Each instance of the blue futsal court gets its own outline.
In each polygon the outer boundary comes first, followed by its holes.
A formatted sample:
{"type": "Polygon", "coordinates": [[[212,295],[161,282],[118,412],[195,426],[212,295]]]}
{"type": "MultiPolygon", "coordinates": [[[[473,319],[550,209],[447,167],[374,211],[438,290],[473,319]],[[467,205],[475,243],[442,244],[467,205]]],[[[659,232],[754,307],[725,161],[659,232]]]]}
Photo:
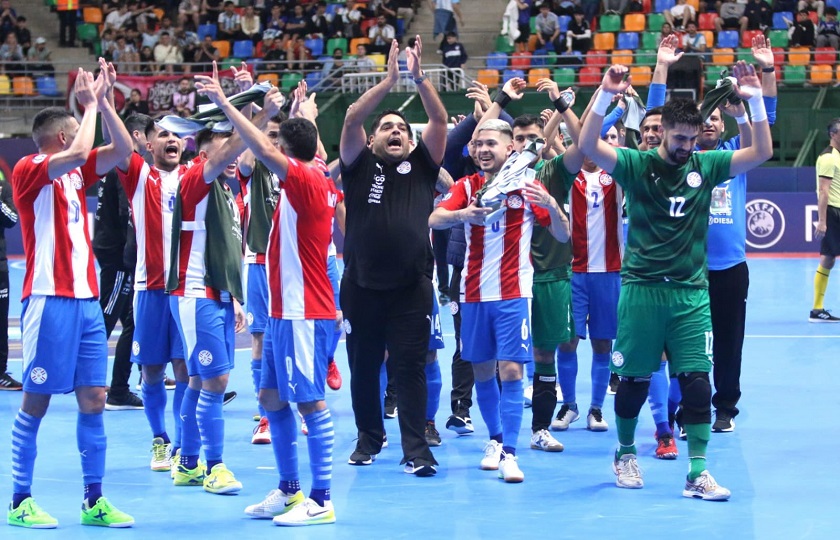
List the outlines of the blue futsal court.
{"type": "MultiPolygon", "coordinates": [[[[713,434],[709,449],[709,468],[720,484],[732,490],[732,500],[718,503],[689,500],[680,495],[687,468],[686,443],[678,442],[681,454],[675,462],[654,460],[654,425],[647,406],[643,410],[636,439],[646,487],[641,490],[616,489],[610,461],[616,442],[611,396],[605,404],[606,434],[585,431],[585,414],[568,432],[556,434],[567,450],[554,455],[529,449],[531,410],[525,410],[518,452],[526,478],[523,484],[505,485],[494,473],[478,469],[487,433],[476,405],[472,411],[476,434],[459,438],[444,427],[449,412],[449,369],[453,347],[452,319],[444,308],[442,316],[447,347],[440,355],[445,385],[437,420],[444,444],[433,451],[441,464],[436,478],[418,479],[402,473],[397,420],[384,420],[391,444],[370,467],[351,467],[345,463],[354,446],[355,431],[349,392],[349,376],[343,342],[336,357],[345,380],[341,391],[327,394],[336,429],[332,494],[338,522],[334,525],[280,530],[269,521],[248,520],[242,512],[247,505],[261,501],[278,480],[271,447],[250,445],[254,411],[247,338],[242,336],[230,385],[240,396],[226,407],[225,462],[245,487],[238,496],[211,495],[200,488],[173,487],[168,474],[149,471],[151,436],[143,411],[105,412],[108,451],[104,493],[121,509],[135,516],[134,529],[114,531],[79,526],[82,485],[75,440],[76,405],[73,396],[56,396],[40,430],[33,492],[38,503],[60,521],[57,532],[34,532],[0,524],[0,538],[267,538],[442,538],[593,538],[597,535],[612,538],[836,538],[840,527],[836,472],[840,398],[832,387],[840,355],[840,325],[807,323],[816,259],[750,259],[751,281],[742,381],[743,395],[735,433],[713,434]]],[[[585,341],[579,349],[578,400],[583,411],[588,406],[590,349],[585,341]]],[[[0,430],[9,433],[22,394],[0,391],[0,430]]],[[[8,434],[0,448],[0,501],[11,500],[10,447],[8,434]]],[[[11,272],[12,318],[19,317],[22,262],[15,262],[11,272]]],[[[311,485],[304,435],[299,438],[300,471],[305,494],[311,485]]],[[[840,310],[840,270],[830,283],[825,306],[840,310]]],[[[19,331],[10,329],[13,351],[9,369],[20,378],[19,331]]]]}

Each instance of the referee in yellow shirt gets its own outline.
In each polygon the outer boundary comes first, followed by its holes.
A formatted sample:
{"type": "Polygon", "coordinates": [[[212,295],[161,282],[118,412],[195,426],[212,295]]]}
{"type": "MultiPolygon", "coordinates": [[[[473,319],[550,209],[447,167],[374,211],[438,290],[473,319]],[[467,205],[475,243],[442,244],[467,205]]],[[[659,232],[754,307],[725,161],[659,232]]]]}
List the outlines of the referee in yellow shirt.
{"type": "Polygon", "coordinates": [[[809,318],[810,323],[840,323],[840,318],[834,316],[824,309],[823,303],[830,272],[834,265],[836,256],[840,253],[840,118],[835,118],[828,124],[828,133],[830,144],[818,157],[816,164],[818,203],[818,221],[815,232],[815,238],[821,240],[820,251],[820,262],[814,278],[814,303],[809,318]]]}

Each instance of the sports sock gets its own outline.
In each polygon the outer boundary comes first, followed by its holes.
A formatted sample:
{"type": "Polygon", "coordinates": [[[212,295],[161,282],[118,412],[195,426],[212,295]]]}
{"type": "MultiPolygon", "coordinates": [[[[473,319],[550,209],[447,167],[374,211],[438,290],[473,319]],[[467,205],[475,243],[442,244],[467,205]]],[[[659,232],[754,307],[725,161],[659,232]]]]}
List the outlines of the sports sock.
{"type": "Polygon", "coordinates": [[[680,385],[676,379],[669,380],[668,405],[668,409],[669,419],[676,413],[682,398],[680,385]]]}
{"type": "Polygon", "coordinates": [[[555,364],[553,362],[548,364],[539,363],[535,363],[535,374],[533,383],[532,406],[532,423],[531,425],[532,433],[549,427],[556,404],[556,382],[557,378],[555,370],[555,364]]]}
{"type": "Polygon", "coordinates": [[[499,435],[503,433],[500,411],[500,390],[496,378],[494,377],[484,381],[475,381],[476,400],[483,419],[486,425],[491,439],[495,436],[499,435]]]}
{"type": "Polygon", "coordinates": [[[638,417],[629,419],[623,418],[616,415],[616,427],[618,435],[618,439],[620,446],[616,453],[616,459],[626,454],[636,454],[635,439],[635,432],[638,421],[638,417]]]}
{"type": "Polygon", "coordinates": [[[818,264],[814,279],[814,300],[813,309],[815,310],[824,309],[824,297],[826,292],[831,269],[827,269],[818,264]]]}
{"type": "Polygon", "coordinates": [[[291,407],[287,406],[277,411],[266,411],[272,439],[272,446],[281,481],[292,481],[299,480],[297,445],[297,425],[291,407]]]}
{"type": "Polygon", "coordinates": [[[94,482],[96,483],[86,484],[84,490],[84,497],[86,501],[89,508],[93,508],[100,497],[102,497],[102,482],[94,482]]]}
{"type": "Polygon", "coordinates": [[[162,378],[158,383],[153,384],[149,384],[144,380],[141,385],[141,391],[144,407],[144,411],[153,434],[158,434],[165,433],[166,429],[165,424],[165,419],[167,399],[165,383],[162,378]]]}
{"type": "Polygon", "coordinates": [[[293,494],[301,490],[300,481],[298,480],[293,480],[289,481],[285,480],[281,480],[277,488],[287,494],[293,494]]]}
{"type": "Polygon", "coordinates": [[[578,359],[576,351],[568,352],[564,352],[558,349],[556,357],[557,365],[557,375],[563,396],[563,400],[565,404],[572,404],[576,403],[576,378],[578,370],[578,359]]]}
{"type": "Polygon", "coordinates": [[[181,464],[190,469],[195,469],[196,465],[201,448],[201,441],[200,434],[197,422],[197,408],[200,392],[188,387],[185,390],[181,408],[181,412],[180,417],[182,422],[181,441],[181,464]]]}
{"type": "Polygon", "coordinates": [[[320,505],[324,506],[324,500],[329,500],[329,490],[331,486],[332,462],[332,453],[334,442],[334,426],[329,409],[325,409],[304,415],[309,431],[307,440],[310,460],[310,466],[313,482],[310,497],[320,505]]]}
{"type": "MultiPolygon", "coordinates": [[[[107,441],[104,428],[103,414],[101,412],[96,414],[87,414],[79,412],[77,422],[77,446],[80,453],[84,484],[88,486],[99,483],[99,496],[101,496],[101,483],[104,475],[107,441]]],[[[89,505],[93,507],[98,497],[89,500],[89,505]]]]}
{"type": "Polygon", "coordinates": [[[529,362],[525,364],[525,368],[526,374],[528,381],[532,382],[534,378],[535,374],[535,362],[529,362]]]}
{"type": "Polygon", "coordinates": [[[13,509],[17,507],[24,499],[31,495],[31,487],[35,460],[37,453],[36,439],[41,419],[19,410],[14,420],[12,432],[12,460],[13,498],[13,509]]]}
{"type": "Polygon", "coordinates": [[[262,359],[251,359],[251,372],[255,395],[257,401],[259,413],[261,418],[266,416],[266,411],[259,403],[259,395],[262,366],[262,359]]]}
{"type": "Polygon", "coordinates": [[[224,393],[218,393],[203,389],[200,392],[196,412],[196,417],[199,430],[209,473],[215,465],[222,462],[224,446],[224,421],[222,409],[223,407],[224,393]]]}
{"type": "Polygon", "coordinates": [[[667,362],[660,362],[660,369],[651,375],[651,379],[648,396],[648,400],[655,424],[659,426],[663,424],[667,426],[668,418],[667,410],[668,390],[668,383],[667,362]]]}
{"type": "Polygon", "coordinates": [[[512,381],[502,381],[500,408],[503,438],[503,449],[505,453],[514,455],[517,447],[518,438],[521,427],[523,412],[523,401],[524,401],[522,380],[516,380],[512,381]]]}
{"type": "Polygon", "coordinates": [[[610,379],[610,370],[609,366],[611,357],[611,353],[593,353],[591,371],[591,380],[592,388],[591,407],[594,408],[602,409],[610,379]]]}
{"type": "Polygon", "coordinates": [[[706,453],[711,431],[711,424],[686,424],[684,427],[687,437],[689,461],[689,480],[695,480],[706,468],[706,453]]]}
{"type": "Polygon", "coordinates": [[[434,421],[439,408],[440,396],[442,389],[442,381],[439,361],[426,364],[425,369],[427,388],[427,396],[426,421],[434,421]]]}
{"type": "Polygon", "coordinates": [[[181,448],[182,432],[181,408],[184,398],[185,392],[189,384],[185,382],[176,382],[176,386],[173,397],[173,411],[174,427],[173,454],[174,455],[175,450],[181,448]]]}

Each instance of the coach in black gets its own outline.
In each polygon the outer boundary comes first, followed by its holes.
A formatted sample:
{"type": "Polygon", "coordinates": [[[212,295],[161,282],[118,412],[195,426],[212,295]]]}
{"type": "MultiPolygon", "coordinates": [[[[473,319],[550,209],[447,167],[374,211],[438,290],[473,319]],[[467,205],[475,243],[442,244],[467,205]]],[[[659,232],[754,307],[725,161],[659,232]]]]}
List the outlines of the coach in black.
{"type": "Polygon", "coordinates": [[[419,476],[436,474],[435,461],[424,436],[426,399],[425,359],[430,337],[430,313],[434,299],[432,286],[433,256],[429,239],[428,218],[433,209],[435,188],[445,148],[447,113],[433,85],[427,81],[420,68],[421,42],[418,35],[414,47],[406,49],[407,64],[428,117],[428,122],[416,147],[412,147],[410,126],[398,111],[383,111],[372,123],[372,143],[368,148],[363,123],[400,79],[397,62],[399,50],[396,40],[391,44],[386,78],[359,98],[346,114],[340,142],[340,157],[347,212],[341,303],[344,309],[346,340],[351,376],[351,396],[359,438],[356,448],[349,460],[350,465],[370,465],[381,449],[384,435],[380,397],[379,372],[387,348],[395,376],[405,472],[419,476]]]}

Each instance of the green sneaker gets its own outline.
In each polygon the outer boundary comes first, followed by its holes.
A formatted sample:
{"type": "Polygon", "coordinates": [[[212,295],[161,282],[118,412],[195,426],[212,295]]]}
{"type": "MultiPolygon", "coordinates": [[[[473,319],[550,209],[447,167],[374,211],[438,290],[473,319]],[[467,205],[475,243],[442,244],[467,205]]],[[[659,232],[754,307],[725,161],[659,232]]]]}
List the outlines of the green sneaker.
{"type": "Polygon", "coordinates": [[[180,462],[180,448],[175,451],[175,452],[170,459],[171,464],[170,467],[170,476],[174,481],[180,462]]]}
{"type": "Polygon", "coordinates": [[[100,497],[92,508],[89,508],[86,500],[83,502],[81,512],[81,524],[86,525],[119,528],[131,527],[135,523],[133,518],[115,507],[104,497],[100,497]]]}
{"type": "Polygon", "coordinates": [[[193,469],[189,469],[178,463],[177,468],[173,478],[173,486],[202,486],[206,477],[206,470],[203,464],[199,461],[198,465],[193,469]]]}
{"type": "Polygon", "coordinates": [[[19,505],[16,509],[12,509],[10,504],[7,516],[7,522],[9,525],[36,529],[55,529],[58,525],[58,521],[38,506],[32,497],[26,497],[19,505]]]}
{"type": "Polygon", "coordinates": [[[203,485],[205,491],[216,494],[231,494],[236,493],[242,489],[242,484],[236,480],[232,472],[228,470],[222,462],[214,466],[204,480],[203,485]]]}

